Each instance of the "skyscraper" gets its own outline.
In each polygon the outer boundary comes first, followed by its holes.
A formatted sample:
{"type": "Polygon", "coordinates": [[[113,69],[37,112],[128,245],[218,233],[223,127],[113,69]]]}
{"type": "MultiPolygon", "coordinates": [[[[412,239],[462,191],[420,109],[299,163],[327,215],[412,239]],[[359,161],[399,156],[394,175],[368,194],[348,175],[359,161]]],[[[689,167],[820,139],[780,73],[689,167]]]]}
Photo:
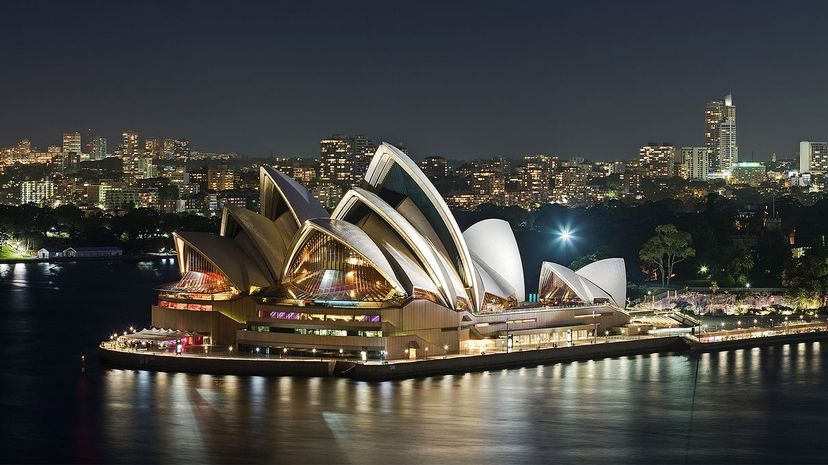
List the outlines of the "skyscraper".
{"type": "Polygon", "coordinates": [[[705,107],[705,139],[709,157],[710,171],[714,172],[727,170],[734,164],[738,162],[738,153],[735,136],[736,122],[736,108],[732,102],[732,97],[729,93],[722,101],[712,101],[707,103],[705,107]],[[721,141],[722,131],[721,127],[723,122],[728,122],[725,131],[728,141],[724,146],[721,141]],[[722,151],[723,147],[726,152],[727,163],[724,167],[722,151]]]}
{"type": "Polygon", "coordinates": [[[738,148],[736,142],[736,124],[734,119],[726,119],[721,122],[719,126],[719,171],[728,172],[739,162],[738,153],[738,148]]]}
{"type": "Polygon", "coordinates": [[[828,142],[821,142],[801,141],[799,150],[800,164],[800,173],[825,174],[828,170],[828,142]]]}

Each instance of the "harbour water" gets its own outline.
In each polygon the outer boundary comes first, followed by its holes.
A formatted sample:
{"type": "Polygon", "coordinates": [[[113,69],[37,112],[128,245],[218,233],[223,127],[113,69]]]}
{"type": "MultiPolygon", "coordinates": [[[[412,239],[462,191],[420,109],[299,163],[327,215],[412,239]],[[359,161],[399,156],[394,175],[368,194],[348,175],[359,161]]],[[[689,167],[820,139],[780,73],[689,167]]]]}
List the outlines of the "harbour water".
{"type": "Polygon", "coordinates": [[[176,266],[172,263],[92,262],[88,263],[0,265],[0,343],[4,346],[1,382],[0,462],[236,463],[241,462],[312,463],[704,463],[823,463],[828,461],[828,447],[823,439],[828,421],[825,387],[828,383],[828,354],[824,343],[808,343],[707,354],[650,355],[378,383],[345,380],[194,375],[107,369],[95,360],[96,343],[115,331],[148,325],[153,286],[176,279],[176,266]],[[80,376],[80,356],[90,356],[86,376],[80,376]]]}

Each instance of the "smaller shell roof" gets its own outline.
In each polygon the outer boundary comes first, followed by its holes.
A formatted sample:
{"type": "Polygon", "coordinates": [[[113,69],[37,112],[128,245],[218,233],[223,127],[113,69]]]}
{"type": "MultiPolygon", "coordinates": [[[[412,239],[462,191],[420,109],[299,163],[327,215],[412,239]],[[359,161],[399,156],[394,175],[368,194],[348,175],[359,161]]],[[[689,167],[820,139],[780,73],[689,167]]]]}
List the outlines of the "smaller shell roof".
{"type": "Polygon", "coordinates": [[[174,237],[183,241],[212,263],[217,268],[231,281],[236,288],[242,291],[249,291],[251,286],[266,288],[274,284],[246,253],[231,239],[213,234],[200,232],[183,232],[174,234],[174,237]]]}
{"type": "Polygon", "coordinates": [[[315,197],[303,186],[289,176],[274,168],[269,166],[263,165],[260,170],[260,177],[267,177],[274,185],[287,205],[299,227],[307,220],[313,218],[327,218],[329,215],[327,211],[315,197]]]}
{"type": "MultiPolygon", "coordinates": [[[[538,288],[539,290],[543,288],[544,271],[549,271],[557,276],[569,286],[582,301],[590,303],[594,303],[595,299],[606,299],[614,302],[618,305],[611,295],[592,282],[588,279],[578,274],[574,271],[562,265],[550,262],[543,262],[541,273],[541,281],[538,288]]],[[[623,301],[620,305],[624,305],[623,301]]]]}

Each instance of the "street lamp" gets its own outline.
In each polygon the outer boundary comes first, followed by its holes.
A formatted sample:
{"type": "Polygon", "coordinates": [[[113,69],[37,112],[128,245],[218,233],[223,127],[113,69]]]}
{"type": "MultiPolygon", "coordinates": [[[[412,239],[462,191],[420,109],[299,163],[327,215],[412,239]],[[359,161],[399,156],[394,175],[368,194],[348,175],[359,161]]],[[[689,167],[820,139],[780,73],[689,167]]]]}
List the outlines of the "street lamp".
{"type": "Polygon", "coordinates": [[[448,349],[448,345],[447,344],[443,346],[444,350],[444,358],[447,358],[448,349]]]}
{"type": "Polygon", "coordinates": [[[701,265],[699,269],[699,273],[700,275],[704,275],[708,272],[709,268],[705,265],[701,265]]]}

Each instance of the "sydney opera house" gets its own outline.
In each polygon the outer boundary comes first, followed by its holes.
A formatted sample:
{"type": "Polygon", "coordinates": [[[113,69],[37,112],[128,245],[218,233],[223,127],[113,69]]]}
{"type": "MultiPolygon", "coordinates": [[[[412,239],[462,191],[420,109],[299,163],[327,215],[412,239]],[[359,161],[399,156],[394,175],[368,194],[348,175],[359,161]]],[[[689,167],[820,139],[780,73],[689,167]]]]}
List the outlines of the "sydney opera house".
{"type": "Polygon", "coordinates": [[[161,287],[152,315],[153,326],[202,333],[213,345],[235,345],[239,351],[257,350],[275,354],[402,359],[456,353],[478,353],[507,347],[518,348],[568,342],[608,331],[628,323],[624,259],[601,260],[576,271],[554,263],[543,262],[536,301],[527,303],[522,261],[513,232],[506,221],[492,219],[481,221],[462,231],[434,186],[411,159],[390,144],[380,145],[360,186],[349,190],[330,214],[301,184],[267,165],[260,169],[260,213],[232,206],[224,208],[220,234],[179,232],[174,236],[181,280],[161,287]]]}

